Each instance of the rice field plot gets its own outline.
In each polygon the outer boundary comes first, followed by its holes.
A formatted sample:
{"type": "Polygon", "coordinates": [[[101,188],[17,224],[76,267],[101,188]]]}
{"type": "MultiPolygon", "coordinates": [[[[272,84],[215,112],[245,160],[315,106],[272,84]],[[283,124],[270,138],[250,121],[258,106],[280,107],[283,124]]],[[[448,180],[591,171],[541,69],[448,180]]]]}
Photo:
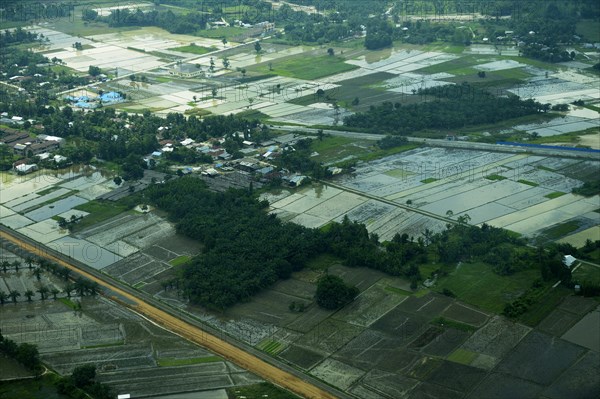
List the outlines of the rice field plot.
{"type": "Polygon", "coordinates": [[[308,370],[314,367],[315,365],[323,360],[325,356],[319,353],[313,351],[307,348],[302,347],[294,345],[291,345],[278,355],[279,357],[299,367],[304,370],[308,370]]]}
{"type": "Polygon", "coordinates": [[[361,381],[360,385],[368,390],[373,390],[382,394],[386,397],[394,398],[407,397],[409,396],[411,391],[419,384],[419,380],[404,376],[379,370],[371,370],[365,375],[361,381]]]}
{"type": "Polygon", "coordinates": [[[462,304],[458,302],[454,302],[441,314],[444,318],[448,318],[459,322],[464,323],[475,326],[481,326],[487,321],[490,316],[490,314],[479,310],[473,309],[462,304]]]}
{"type": "Polygon", "coordinates": [[[540,331],[550,334],[554,336],[561,336],[578,321],[580,317],[569,312],[559,309],[555,309],[549,314],[540,322],[536,328],[540,331]]]}
{"type": "Polygon", "coordinates": [[[413,339],[417,336],[421,334],[424,330],[428,328],[428,318],[418,315],[411,314],[396,308],[388,313],[372,324],[371,329],[385,333],[389,336],[399,340],[402,343],[406,343],[413,339]]]}
{"type": "Polygon", "coordinates": [[[483,327],[477,331],[456,351],[447,358],[452,361],[452,355],[461,353],[472,356],[463,364],[469,364],[476,367],[491,369],[510,351],[516,346],[531,329],[527,327],[507,320],[496,315],[495,317],[483,327]]]}
{"type": "Polygon", "coordinates": [[[573,364],[585,351],[584,349],[568,342],[536,331],[533,331],[520,342],[511,353],[502,360],[498,366],[497,370],[506,374],[529,380],[542,385],[550,385],[556,378],[573,364]]]}
{"type": "Polygon", "coordinates": [[[336,360],[329,358],[324,361],[310,371],[310,374],[331,384],[343,390],[345,390],[351,386],[355,382],[367,372],[336,360]]]}
{"type": "Polygon", "coordinates": [[[360,334],[365,329],[360,327],[339,321],[335,320],[329,318],[318,324],[308,332],[298,339],[294,344],[300,346],[326,354],[332,354],[360,334]]]}
{"type": "Polygon", "coordinates": [[[543,386],[527,381],[523,379],[499,373],[494,372],[485,377],[482,381],[467,398],[472,399],[480,398],[497,399],[529,398],[538,397],[542,391],[543,386]]]}
{"type": "Polygon", "coordinates": [[[486,372],[480,369],[452,362],[444,361],[441,366],[435,369],[426,379],[426,381],[444,386],[451,389],[465,393],[469,392],[486,376],[486,372]]]}
{"type": "Polygon", "coordinates": [[[374,284],[366,290],[361,293],[352,303],[346,306],[340,311],[336,313],[333,317],[351,324],[355,324],[362,327],[367,327],[388,312],[394,308],[407,298],[392,294],[385,290],[385,286],[378,284],[374,284]]]}
{"type": "MultiPolygon", "coordinates": [[[[254,296],[252,301],[245,303],[238,304],[227,311],[228,315],[233,318],[249,318],[261,323],[272,325],[281,326],[289,325],[298,317],[298,313],[293,312],[288,308],[292,302],[304,305],[307,309],[313,300],[306,300],[277,291],[267,290],[260,293],[254,296]]],[[[308,309],[305,312],[311,311],[308,309]]]]}
{"type": "Polygon", "coordinates": [[[67,211],[79,205],[86,203],[87,201],[86,199],[73,195],[66,198],[53,202],[49,205],[45,205],[34,210],[26,213],[24,216],[34,221],[38,222],[52,217],[67,211]]]}
{"type": "Polygon", "coordinates": [[[171,267],[170,265],[160,262],[153,261],[140,267],[125,273],[120,276],[120,279],[131,285],[135,285],[136,284],[147,280],[158,274],[171,267]]]}
{"type": "Polygon", "coordinates": [[[359,369],[368,370],[386,362],[394,353],[401,348],[401,343],[396,339],[385,334],[371,329],[367,329],[334,354],[331,356],[334,358],[359,369]]]}
{"type": "Polygon", "coordinates": [[[543,392],[544,397],[551,399],[558,399],[566,397],[593,398],[600,389],[600,354],[596,351],[589,351],[574,365],[567,370],[546,389],[543,392]]]}
{"type": "Polygon", "coordinates": [[[116,277],[120,277],[124,274],[136,269],[151,262],[152,262],[152,258],[142,253],[136,253],[110,265],[103,270],[104,272],[116,277]]]}
{"type": "Polygon", "coordinates": [[[445,357],[452,353],[470,337],[470,333],[465,331],[459,330],[452,328],[445,328],[443,332],[432,340],[421,349],[422,352],[432,356],[441,357],[445,357]]]}

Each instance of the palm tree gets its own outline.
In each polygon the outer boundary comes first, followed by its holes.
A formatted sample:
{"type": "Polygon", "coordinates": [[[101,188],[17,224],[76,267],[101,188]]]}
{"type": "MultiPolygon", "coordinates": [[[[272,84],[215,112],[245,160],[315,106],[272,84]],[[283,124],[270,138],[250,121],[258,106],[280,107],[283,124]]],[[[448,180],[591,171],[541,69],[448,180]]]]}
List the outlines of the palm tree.
{"type": "Polygon", "coordinates": [[[0,305],[4,305],[4,304],[9,297],[9,295],[2,291],[0,291],[0,305]]]}
{"type": "Polygon", "coordinates": [[[17,260],[16,260],[12,262],[12,266],[14,267],[16,272],[18,272],[19,268],[21,265],[21,263],[17,260]]]}
{"type": "Polygon", "coordinates": [[[31,270],[33,267],[34,260],[33,259],[31,256],[27,256],[26,261],[25,259],[25,263],[29,266],[27,267],[31,270]]]}
{"type": "Polygon", "coordinates": [[[71,270],[67,268],[63,268],[62,273],[61,271],[62,276],[65,281],[68,281],[71,271],[71,270]]]}
{"type": "Polygon", "coordinates": [[[87,291],[87,281],[82,278],[78,278],[76,282],[75,283],[75,290],[80,296],[84,296],[86,291],[87,291]]]}
{"type": "Polygon", "coordinates": [[[58,299],[57,298],[57,296],[60,292],[61,291],[54,287],[50,290],[50,291],[52,295],[54,300],[58,299]]]}
{"type": "Polygon", "coordinates": [[[46,296],[49,291],[48,287],[41,285],[37,290],[37,292],[39,292],[41,296],[41,299],[44,300],[46,299],[46,296]]]}
{"type": "Polygon", "coordinates": [[[4,274],[5,273],[7,272],[7,268],[11,265],[10,264],[8,261],[4,260],[3,262],[2,260],[1,266],[3,270],[4,274]]]}
{"type": "Polygon", "coordinates": [[[14,303],[16,304],[17,302],[17,297],[18,299],[21,295],[18,291],[14,290],[10,291],[9,295],[13,302],[14,303]]]}
{"type": "Polygon", "coordinates": [[[94,296],[98,294],[100,286],[97,282],[92,282],[88,284],[87,285],[87,290],[89,291],[90,295],[94,296]]]}
{"type": "Polygon", "coordinates": [[[37,269],[34,269],[32,273],[33,273],[38,281],[42,280],[41,279],[41,275],[42,271],[40,268],[35,268],[37,269]]]}
{"type": "Polygon", "coordinates": [[[68,298],[71,298],[71,292],[75,289],[75,285],[73,283],[69,282],[65,285],[64,289],[66,294],[68,298]]]}
{"type": "Polygon", "coordinates": [[[30,302],[33,300],[30,298],[36,294],[31,290],[29,289],[25,291],[24,294],[27,298],[28,302],[30,302]]]}

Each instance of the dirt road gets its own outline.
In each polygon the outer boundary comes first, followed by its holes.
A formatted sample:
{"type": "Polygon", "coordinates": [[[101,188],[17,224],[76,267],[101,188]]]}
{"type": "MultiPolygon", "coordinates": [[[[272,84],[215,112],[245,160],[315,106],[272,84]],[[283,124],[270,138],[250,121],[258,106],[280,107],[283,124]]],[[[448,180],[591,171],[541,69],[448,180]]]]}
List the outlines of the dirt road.
{"type": "Polygon", "coordinates": [[[41,246],[32,244],[4,231],[0,231],[0,237],[9,241],[29,252],[37,256],[43,257],[70,269],[83,277],[96,282],[116,295],[119,302],[167,329],[213,352],[254,373],[264,379],[291,391],[305,398],[316,399],[332,399],[338,397],[302,379],[291,373],[281,369],[207,332],[196,326],[178,318],[146,302],[142,299],[95,275],[79,268],[68,262],[48,252],[41,246]]]}

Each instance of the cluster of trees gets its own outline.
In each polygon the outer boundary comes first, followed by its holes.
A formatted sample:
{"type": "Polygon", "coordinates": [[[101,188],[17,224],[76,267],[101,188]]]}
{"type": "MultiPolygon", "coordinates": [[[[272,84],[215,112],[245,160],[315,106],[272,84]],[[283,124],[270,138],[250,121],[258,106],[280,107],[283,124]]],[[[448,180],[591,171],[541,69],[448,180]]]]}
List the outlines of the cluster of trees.
{"type": "Polygon", "coordinates": [[[315,161],[311,156],[312,152],[311,147],[311,139],[304,139],[299,141],[292,147],[285,147],[281,155],[276,162],[279,167],[294,172],[306,174],[318,179],[330,176],[332,174],[320,163],[315,161]]]}
{"type": "Polygon", "coordinates": [[[378,241],[377,236],[368,234],[365,226],[345,218],[341,223],[332,223],[324,230],[310,229],[290,223],[283,223],[273,215],[268,215],[264,208],[269,204],[265,201],[259,202],[250,190],[215,193],[208,191],[201,180],[190,176],[149,187],[145,195],[158,207],[168,212],[179,232],[204,243],[203,253],[183,267],[179,282],[169,284],[181,288],[185,297],[193,302],[218,309],[222,309],[249,298],[280,279],[289,277],[293,271],[301,270],[308,260],[321,253],[331,253],[341,258],[348,266],[376,268],[394,275],[404,275],[416,281],[421,277],[416,263],[426,261],[425,242],[421,239],[416,242],[405,235],[396,237],[384,248],[378,241]]]}
{"type": "Polygon", "coordinates": [[[322,245],[318,232],[293,224],[284,224],[278,219],[265,213],[264,209],[269,203],[257,201],[251,192],[235,191],[216,193],[208,191],[201,180],[193,177],[183,177],[164,184],[150,187],[145,195],[159,207],[167,211],[176,224],[178,232],[199,240],[204,244],[203,253],[195,258],[184,268],[179,285],[185,296],[193,302],[219,309],[228,307],[238,302],[247,300],[253,295],[282,278],[287,278],[295,270],[300,270],[307,260],[319,252],[322,245]]]}
{"type": "Polygon", "coordinates": [[[331,310],[339,309],[354,300],[359,292],[358,288],[349,286],[339,277],[331,275],[325,275],[318,280],[316,294],[316,301],[318,305],[326,309],[331,310]]]}
{"type": "MultiPolygon", "coordinates": [[[[39,42],[43,37],[43,35],[33,32],[24,30],[20,27],[19,27],[12,31],[7,29],[0,33],[0,49],[6,49],[6,47],[12,44],[19,44],[32,43],[39,42]]],[[[4,51],[1,52],[4,53],[4,51]]]]}
{"type": "Polygon", "coordinates": [[[423,101],[406,105],[398,103],[385,102],[377,106],[371,106],[368,111],[354,114],[345,118],[343,123],[347,126],[361,128],[380,133],[384,132],[394,135],[406,135],[413,132],[425,129],[449,129],[484,124],[490,124],[505,120],[549,110],[549,106],[543,105],[531,99],[522,100],[517,96],[497,97],[486,91],[464,83],[460,85],[448,85],[415,91],[414,95],[419,95],[423,101]]]}
{"type": "Polygon", "coordinates": [[[163,11],[151,10],[153,11],[144,12],[139,8],[134,11],[126,8],[112,10],[108,16],[104,17],[99,16],[97,12],[91,9],[86,10],[82,17],[86,21],[93,21],[104,22],[113,27],[132,26],[156,26],[165,29],[171,33],[184,34],[192,34],[206,27],[208,14],[193,11],[185,14],[175,14],[172,10],[163,11]]]}
{"type": "Polygon", "coordinates": [[[8,357],[16,360],[29,370],[34,372],[37,375],[41,374],[43,368],[38,351],[37,346],[27,343],[18,344],[12,340],[4,337],[0,330],[0,353],[8,357]]]}
{"type": "Polygon", "coordinates": [[[74,399],[86,399],[90,397],[97,399],[111,399],[115,397],[115,394],[109,386],[96,380],[96,366],[92,364],[86,364],[75,368],[70,376],[63,377],[56,383],[57,393],[62,394],[74,399]]]}
{"type": "Polygon", "coordinates": [[[590,197],[600,193],[600,181],[596,180],[594,181],[588,181],[584,183],[581,187],[577,187],[572,189],[572,193],[588,197],[590,197]]]}
{"type": "Polygon", "coordinates": [[[386,135],[384,138],[377,141],[377,146],[382,149],[384,150],[393,148],[398,147],[404,145],[408,143],[408,141],[405,137],[399,136],[386,135]]]}
{"type": "Polygon", "coordinates": [[[370,50],[375,50],[390,46],[392,44],[393,34],[393,28],[386,19],[375,18],[370,20],[369,20],[366,26],[367,30],[365,41],[365,47],[370,50]]]}

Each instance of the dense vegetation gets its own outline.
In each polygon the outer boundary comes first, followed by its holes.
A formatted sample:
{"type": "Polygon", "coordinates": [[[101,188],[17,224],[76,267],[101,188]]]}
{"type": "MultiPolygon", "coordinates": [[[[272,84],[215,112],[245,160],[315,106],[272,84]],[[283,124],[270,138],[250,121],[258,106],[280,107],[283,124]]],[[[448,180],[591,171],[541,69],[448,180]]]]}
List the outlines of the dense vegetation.
{"type": "Polygon", "coordinates": [[[359,292],[358,288],[346,285],[343,280],[339,277],[331,275],[325,275],[319,279],[317,286],[316,299],[317,304],[325,309],[332,310],[338,309],[353,301],[359,292]]]}
{"type": "Polygon", "coordinates": [[[386,102],[378,106],[371,106],[368,111],[354,114],[343,119],[346,126],[362,128],[379,133],[384,132],[388,134],[405,135],[424,129],[449,129],[484,124],[490,124],[517,117],[547,111],[549,106],[541,104],[533,100],[522,100],[517,96],[497,97],[486,91],[465,83],[459,85],[447,85],[415,91],[414,96],[421,96],[421,102],[404,105],[397,103],[386,102]]]}
{"type": "Polygon", "coordinates": [[[38,350],[36,346],[32,344],[26,343],[17,344],[17,343],[3,336],[0,330],[0,354],[16,360],[29,370],[33,372],[37,375],[41,374],[43,367],[40,359],[38,350]]]}
{"type": "Polygon", "coordinates": [[[577,188],[573,188],[572,191],[575,194],[582,195],[588,197],[590,197],[595,195],[600,194],[600,180],[595,180],[597,181],[589,181],[584,183],[583,186],[577,188]]]}

